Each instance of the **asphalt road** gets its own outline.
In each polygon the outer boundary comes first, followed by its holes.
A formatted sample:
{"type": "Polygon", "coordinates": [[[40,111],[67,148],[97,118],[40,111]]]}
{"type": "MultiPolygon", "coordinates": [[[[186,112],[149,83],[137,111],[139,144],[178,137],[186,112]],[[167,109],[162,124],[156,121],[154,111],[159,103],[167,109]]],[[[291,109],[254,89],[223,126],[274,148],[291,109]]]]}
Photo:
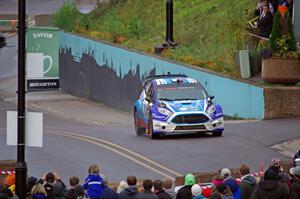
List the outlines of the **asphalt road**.
{"type": "MultiPolygon", "coordinates": [[[[26,12],[31,18],[35,15],[40,14],[50,14],[54,12],[63,4],[64,0],[26,0],[26,12]]],[[[17,14],[18,12],[18,0],[0,0],[0,13],[3,14],[17,14]]]]}
{"type": "MultiPolygon", "coordinates": [[[[74,174],[82,178],[86,176],[88,166],[92,163],[97,163],[101,165],[103,173],[107,176],[109,181],[118,181],[126,178],[127,175],[132,174],[136,175],[140,178],[161,178],[166,175],[173,176],[184,174],[190,172],[200,172],[215,170],[224,167],[234,168],[243,163],[249,164],[253,169],[253,171],[258,171],[261,161],[266,166],[273,157],[278,157],[284,160],[290,159],[269,148],[273,144],[299,137],[298,131],[300,124],[300,119],[288,119],[252,122],[246,123],[227,123],[225,132],[223,137],[213,137],[209,135],[189,136],[171,137],[159,140],[150,140],[147,136],[136,137],[132,124],[124,125],[87,125],[80,123],[64,120],[57,117],[50,116],[46,114],[44,120],[44,148],[36,148],[28,147],[26,150],[26,157],[30,175],[41,176],[45,171],[54,170],[62,174],[64,181],[74,174]],[[129,153],[123,150],[118,150],[121,146],[142,156],[142,158],[133,153],[129,153]],[[144,159],[146,158],[152,160],[160,166],[156,166],[150,161],[144,159]],[[93,137],[88,139],[79,135],[93,137]]],[[[15,159],[16,155],[16,148],[13,146],[6,146],[5,141],[6,122],[5,117],[5,111],[15,109],[15,105],[0,101],[0,159],[15,159]]],[[[129,115],[124,115],[125,120],[129,115]]],[[[80,107],[73,108],[80,110],[80,107]]]]}
{"type": "MultiPolygon", "coordinates": [[[[290,159],[269,148],[274,144],[299,137],[300,118],[247,122],[226,123],[224,137],[213,137],[209,135],[175,137],[158,140],[150,140],[146,136],[136,137],[134,131],[131,120],[128,124],[112,125],[95,125],[79,123],[71,120],[65,120],[60,117],[44,114],[44,148],[26,148],[26,158],[29,170],[28,175],[40,176],[45,172],[51,170],[58,171],[66,182],[69,177],[75,175],[83,179],[87,174],[87,168],[92,163],[100,164],[109,181],[117,181],[125,179],[127,175],[133,174],[140,178],[161,178],[165,175],[175,176],[192,172],[202,172],[214,170],[224,167],[234,168],[243,163],[249,164],[257,172],[261,162],[266,166],[273,157],[278,157],[284,160],[290,159]]],[[[16,37],[8,39],[8,44],[13,47],[6,47],[0,50],[0,79],[16,76],[16,47],[16,37]]],[[[16,110],[16,105],[2,101],[0,101],[0,159],[16,159],[16,146],[6,146],[6,110],[16,110]]],[[[54,11],[62,1],[36,0],[27,0],[27,6],[29,14],[36,14],[54,11]]],[[[8,13],[16,10],[16,0],[0,0],[0,13],[8,13]]],[[[73,107],[79,113],[83,112],[82,106],[73,107]]],[[[120,114],[121,119],[127,120],[128,114],[120,114]]],[[[107,112],[98,114],[109,114],[108,108],[107,112]]]]}

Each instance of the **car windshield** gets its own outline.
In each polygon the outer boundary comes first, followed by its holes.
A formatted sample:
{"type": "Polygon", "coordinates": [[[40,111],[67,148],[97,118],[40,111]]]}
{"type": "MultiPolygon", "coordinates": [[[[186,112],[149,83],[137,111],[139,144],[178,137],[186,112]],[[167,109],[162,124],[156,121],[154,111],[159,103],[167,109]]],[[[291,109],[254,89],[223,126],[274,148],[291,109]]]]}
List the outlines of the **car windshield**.
{"type": "Polygon", "coordinates": [[[169,87],[165,88],[159,88],[157,93],[158,99],[167,101],[170,100],[195,100],[204,99],[206,98],[206,94],[204,90],[200,87],[169,87]]]}

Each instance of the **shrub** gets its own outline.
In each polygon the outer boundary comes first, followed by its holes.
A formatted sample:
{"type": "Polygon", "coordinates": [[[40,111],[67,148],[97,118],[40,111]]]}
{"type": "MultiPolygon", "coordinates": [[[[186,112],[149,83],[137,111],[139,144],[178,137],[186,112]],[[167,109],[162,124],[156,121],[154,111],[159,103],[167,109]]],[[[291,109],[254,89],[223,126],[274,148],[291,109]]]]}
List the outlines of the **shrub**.
{"type": "Polygon", "coordinates": [[[71,4],[64,4],[55,14],[53,20],[54,25],[62,29],[64,29],[68,31],[72,31],[74,28],[80,15],[80,14],[76,7],[74,3],[69,3],[71,4]]]}
{"type": "Polygon", "coordinates": [[[273,20],[273,26],[269,42],[271,48],[273,52],[273,55],[279,57],[292,57],[296,56],[295,51],[297,51],[297,45],[295,37],[293,30],[292,20],[291,19],[288,12],[282,17],[280,13],[281,12],[276,12],[276,13],[273,20]]]}

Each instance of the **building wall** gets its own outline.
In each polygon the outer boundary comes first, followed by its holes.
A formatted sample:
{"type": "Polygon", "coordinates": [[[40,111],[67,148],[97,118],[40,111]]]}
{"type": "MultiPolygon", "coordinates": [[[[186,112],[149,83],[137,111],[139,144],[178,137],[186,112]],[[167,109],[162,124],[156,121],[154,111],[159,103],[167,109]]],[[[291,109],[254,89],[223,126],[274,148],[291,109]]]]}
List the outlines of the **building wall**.
{"type": "Polygon", "coordinates": [[[151,75],[167,74],[169,72],[173,74],[184,74],[194,78],[200,82],[207,90],[209,94],[215,96],[215,101],[221,105],[225,114],[229,116],[260,119],[264,119],[264,97],[263,88],[244,82],[239,81],[218,75],[211,72],[190,66],[171,62],[156,56],[144,54],[115,46],[107,43],[96,41],[68,33],[61,32],[60,43],[60,82],[62,90],[75,95],[89,98],[93,100],[102,102],[110,106],[124,110],[131,111],[134,103],[138,96],[141,89],[141,82],[144,77],[151,75]]]}

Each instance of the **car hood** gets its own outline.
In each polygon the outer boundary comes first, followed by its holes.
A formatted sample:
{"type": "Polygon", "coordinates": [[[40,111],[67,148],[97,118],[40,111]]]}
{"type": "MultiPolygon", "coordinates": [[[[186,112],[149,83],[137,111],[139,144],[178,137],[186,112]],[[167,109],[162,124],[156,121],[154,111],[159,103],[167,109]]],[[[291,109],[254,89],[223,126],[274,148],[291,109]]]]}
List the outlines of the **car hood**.
{"type": "Polygon", "coordinates": [[[205,107],[205,100],[179,100],[177,101],[163,101],[169,109],[175,112],[183,112],[200,111],[204,111],[205,107]]]}

